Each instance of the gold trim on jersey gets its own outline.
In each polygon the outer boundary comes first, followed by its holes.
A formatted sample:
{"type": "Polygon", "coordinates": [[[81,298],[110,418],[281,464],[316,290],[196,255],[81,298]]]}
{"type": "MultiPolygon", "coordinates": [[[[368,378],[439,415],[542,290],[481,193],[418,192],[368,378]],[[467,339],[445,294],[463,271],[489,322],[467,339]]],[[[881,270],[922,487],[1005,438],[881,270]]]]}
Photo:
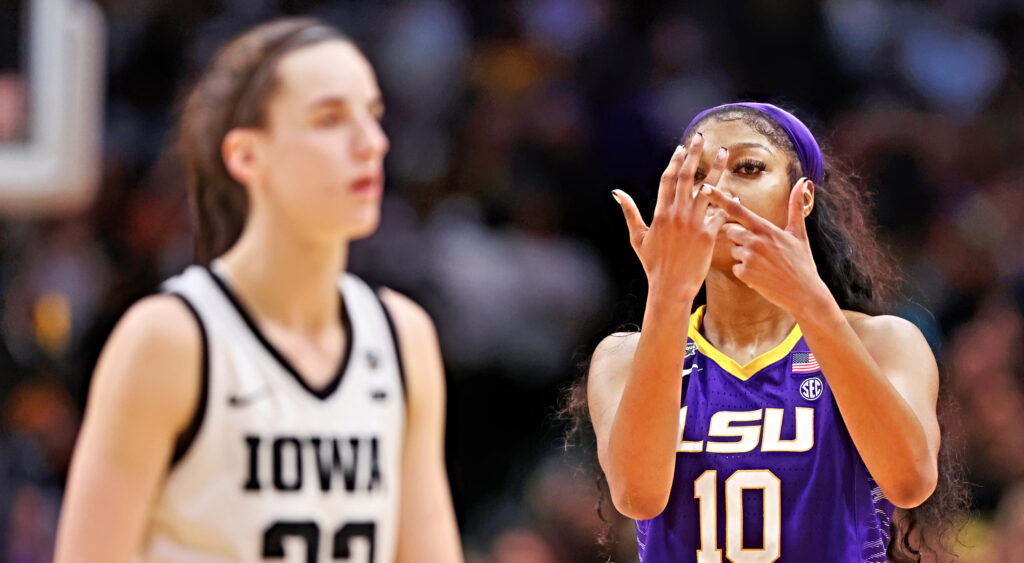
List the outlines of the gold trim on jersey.
{"type": "Polygon", "coordinates": [[[717,364],[723,369],[744,382],[766,367],[784,358],[790,353],[802,336],[802,332],[799,325],[795,325],[787,337],[779,344],[742,366],[736,361],[714,347],[700,332],[706,310],[706,305],[702,305],[690,316],[689,336],[696,344],[699,351],[717,364]]]}

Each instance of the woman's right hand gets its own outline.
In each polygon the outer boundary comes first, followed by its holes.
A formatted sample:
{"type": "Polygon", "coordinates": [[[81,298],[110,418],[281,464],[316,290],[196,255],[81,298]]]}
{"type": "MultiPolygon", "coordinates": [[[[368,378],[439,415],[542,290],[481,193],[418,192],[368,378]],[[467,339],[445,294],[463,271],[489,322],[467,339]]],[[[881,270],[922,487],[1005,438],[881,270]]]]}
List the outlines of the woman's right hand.
{"type": "MultiPolygon", "coordinates": [[[[692,299],[696,295],[708,272],[717,233],[729,217],[720,209],[714,208],[709,212],[709,198],[694,185],[694,178],[703,151],[704,139],[700,133],[695,133],[688,149],[681,145],[677,148],[661,178],[653,219],[649,227],[644,221],[633,199],[622,190],[613,190],[613,196],[621,206],[627,223],[632,247],[639,258],[645,271],[651,292],[667,292],[671,298],[692,299]]],[[[711,170],[704,182],[715,186],[721,177],[728,157],[727,149],[723,147],[718,152],[711,170]]]]}

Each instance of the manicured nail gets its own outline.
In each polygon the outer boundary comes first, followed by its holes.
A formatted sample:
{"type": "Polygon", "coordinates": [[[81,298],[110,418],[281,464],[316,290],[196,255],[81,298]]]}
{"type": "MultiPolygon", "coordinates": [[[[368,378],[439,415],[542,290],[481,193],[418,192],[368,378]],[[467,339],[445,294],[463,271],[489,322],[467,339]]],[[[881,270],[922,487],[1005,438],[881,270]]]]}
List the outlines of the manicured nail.
{"type": "Polygon", "coordinates": [[[681,144],[676,147],[676,148],[673,155],[677,155],[682,153],[685,151],[685,147],[681,144]]]}
{"type": "Polygon", "coordinates": [[[700,137],[701,140],[703,137],[702,133],[700,132],[696,132],[693,138],[693,143],[696,143],[700,137]]]}
{"type": "Polygon", "coordinates": [[[721,146],[718,152],[718,158],[722,158],[728,153],[728,149],[723,146],[722,148],[721,146]]]}
{"type": "Polygon", "coordinates": [[[740,200],[739,196],[734,196],[732,199],[737,202],[738,202],[739,204],[740,200]]]}
{"type": "Polygon", "coordinates": [[[797,182],[798,184],[806,182],[808,180],[807,177],[801,177],[797,182]]]}
{"type": "Polygon", "coordinates": [[[709,195],[712,193],[712,189],[710,185],[705,183],[701,187],[701,191],[706,194],[709,195]]]}
{"type": "Polygon", "coordinates": [[[621,191],[619,190],[612,190],[611,194],[617,203],[621,205],[622,201],[619,192],[621,191]]]}

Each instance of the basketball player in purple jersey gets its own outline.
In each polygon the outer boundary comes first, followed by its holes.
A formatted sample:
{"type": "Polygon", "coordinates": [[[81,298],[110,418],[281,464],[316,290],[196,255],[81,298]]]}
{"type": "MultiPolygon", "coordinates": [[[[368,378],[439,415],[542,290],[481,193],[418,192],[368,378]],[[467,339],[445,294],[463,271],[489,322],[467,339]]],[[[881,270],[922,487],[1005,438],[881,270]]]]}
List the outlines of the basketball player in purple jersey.
{"type": "Polygon", "coordinates": [[[936,487],[940,433],[936,415],[938,380],[936,362],[922,334],[908,321],[876,313],[882,277],[873,278],[878,250],[866,226],[854,185],[825,168],[818,143],[800,120],[776,106],[754,103],[719,106],[700,113],[689,126],[662,177],[653,221],[646,225],[631,197],[620,191],[612,192],[625,214],[632,245],[648,277],[649,291],[642,332],[607,336],[593,354],[587,392],[600,463],[618,511],[636,520],[638,547],[642,562],[885,562],[894,507],[913,508],[927,499],[936,487]],[[691,312],[702,285],[706,288],[706,304],[691,312]]]}

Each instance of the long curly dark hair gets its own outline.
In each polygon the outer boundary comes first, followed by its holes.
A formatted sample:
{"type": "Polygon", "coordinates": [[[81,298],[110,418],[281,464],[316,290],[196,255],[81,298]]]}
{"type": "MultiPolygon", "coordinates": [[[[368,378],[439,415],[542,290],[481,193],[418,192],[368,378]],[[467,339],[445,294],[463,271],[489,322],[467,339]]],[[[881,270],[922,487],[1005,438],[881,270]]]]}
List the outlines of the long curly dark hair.
{"type": "MultiPolygon", "coordinates": [[[[808,237],[819,275],[841,308],[876,315],[886,313],[895,301],[899,281],[894,268],[878,242],[870,217],[870,196],[858,184],[850,168],[828,154],[824,146],[824,180],[815,192],[815,205],[806,219],[808,237]]],[[[898,509],[890,525],[890,541],[887,551],[888,560],[895,563],[920,562],[924,554],[932,554],[942,561],[954,559],[950,547],[962,523],[967,504],[967,494],[960,457],[961,441],[952,423],[955,405],[941,384],[937,410],[942,436],[938,462],[938,483],[935,491],[926,502],[912,509],[898,509]]],[[[558,416],[568,422],[565,447],[580,447],[591,456],[595,481],[601,493],[597,509],[607,526],[599,541],[610,558],[613,542],[611,523],[604,510],[608,499],[606,479],[596,462],[596,439],[590,419],[587,398],[588,357],[578,365],[579,376],[563,395],[558,416]]],[[[784,130],[771,118],[755,109],[742,106],[727,106],[710,113],[693,126],[694,130],[711,120],[726,121],[739,120],[767,138],[773,145],[787,153],[790,163],[787,171],[790,185],[796,184],[801,172],[795,148],[784,130]]],[[[695,300],[694,307],[704,304],[706,297],[702,289],[695,300]]],[[[639,327],[625,327],[627,331],[636,331],[639,327]]]]}

